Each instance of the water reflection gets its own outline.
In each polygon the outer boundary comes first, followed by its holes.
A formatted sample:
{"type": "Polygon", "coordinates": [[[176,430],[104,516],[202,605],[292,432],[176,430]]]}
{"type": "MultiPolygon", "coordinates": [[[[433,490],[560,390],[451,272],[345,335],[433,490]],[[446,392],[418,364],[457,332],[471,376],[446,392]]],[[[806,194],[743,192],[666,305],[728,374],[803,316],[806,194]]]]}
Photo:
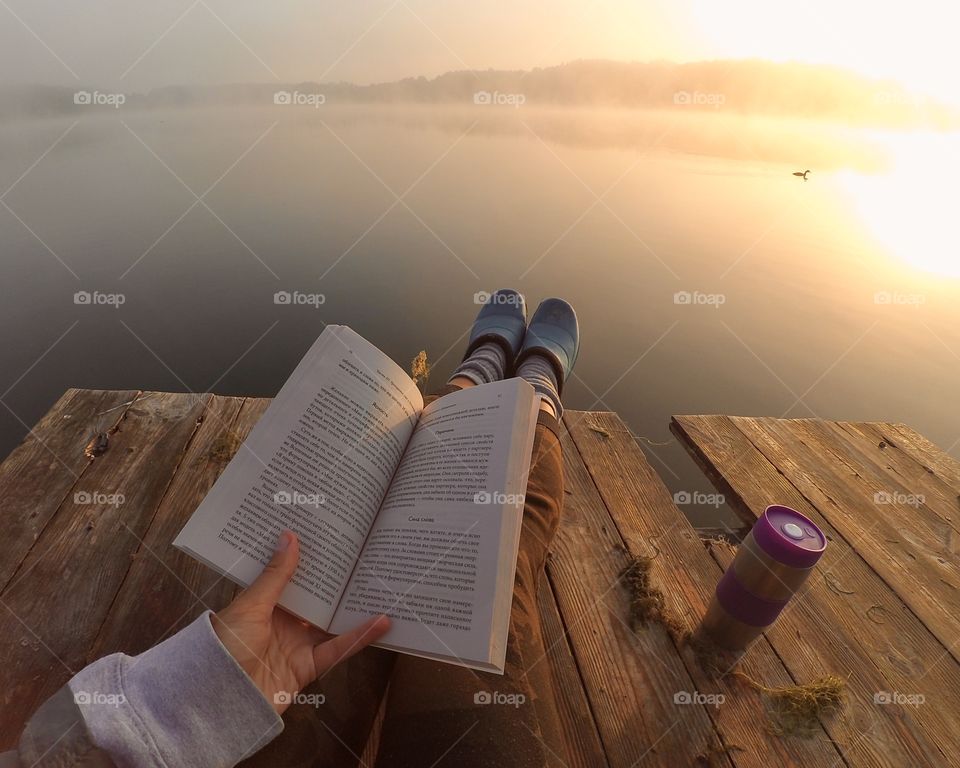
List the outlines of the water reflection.
{"type": "MultiPolygon", "coordinates": [[[[581,312],[584,350],[566,394],[570,408],[614,409],[626,419],[673,491],[711,490],[667,429],[671,413],[719,413],[907,422],[955,453],[960,417],[948,409],[960,382],[960,282],[945,278],[958,263],[949,185],[955,174],[952,136],[891,136],[806,122],[707,114],[403,108],[396,106],[310,110],[241,109],[160,111],[85,118],[3,199],[18,216],[0,209],[2,323],[7,332],[0,356],[9,411],[0,411],[4,453],[67,387],[137,388],[273,395],[326,321],[349,324],[403,364],[426,348],[439,384],[458,361],[478,291],[515,285],[533,305],[548,295],[565,296],[581,312]],[[325,294],[320,306],[277,306],[272,296],[281,289],[325,294]],[[77,290],[125,294],[121,308],[74,305],[77,290]],[[675,303],[681,292],[724,296],[723,303],[675,303]],[[808,183],[792,177],[792,170],[812,168],[808,183]]],[[[0,188],[7,189],[71,125],[68,121],[0,124],[0,188]]],[[[715,510],[686,509],[697,522],[713,521],[715,510]]]]}

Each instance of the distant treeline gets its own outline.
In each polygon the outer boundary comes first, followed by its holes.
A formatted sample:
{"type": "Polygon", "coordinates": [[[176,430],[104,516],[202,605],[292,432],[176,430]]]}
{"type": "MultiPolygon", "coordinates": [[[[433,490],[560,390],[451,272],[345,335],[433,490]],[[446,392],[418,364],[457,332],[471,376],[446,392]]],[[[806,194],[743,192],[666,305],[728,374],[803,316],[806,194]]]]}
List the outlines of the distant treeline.
{"type": "MultiPolygon", "coordinates": [[[[303,97],[321,94],[323,105],[343,103],[501,104],[509,105],[632,108],[679,108],[816,118],[877,125],[903,126],[926,125],[945,128],[960,126],[960,112],[955,108],[911,93],[895,82],[871,79],[841,68],[795,63],[779,63],[757,60],[725,60],[678,64],[667,62],[635,63],[584,60],[527,71],[486,70],[449,72],[434,78],[419,77],[367,85],[338,82],[265,83],[206,86],[166,86],[143,93],[122,93],[120,108],[129,109],[265,104],[297,102],[314,105],[303,97]]],[[[34,117],[67,114],[80,108],[117,109],[117,89],[98,89],[91,84],[78,88],[44,86],[7,88],[0,95],[0,117],[34,117]]]]}

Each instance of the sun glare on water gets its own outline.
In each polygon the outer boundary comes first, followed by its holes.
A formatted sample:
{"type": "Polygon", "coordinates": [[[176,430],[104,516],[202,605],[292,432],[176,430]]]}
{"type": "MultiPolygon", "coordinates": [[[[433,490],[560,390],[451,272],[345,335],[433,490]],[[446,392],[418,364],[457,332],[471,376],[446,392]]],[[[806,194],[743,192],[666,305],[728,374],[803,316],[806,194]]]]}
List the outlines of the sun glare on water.
{"type": "Polygon", "coordinates": [[[951,133],[925,133],[884,137],[883,143],[890,148],[891,165],[886,173],[867,175],[846,171],[838,175],[838,180],[854,209],[873,236],[896,256],[919,269],[951,277],[960,277],[960,210],[957,187],[960,182],[960,135],[951,133]]]}

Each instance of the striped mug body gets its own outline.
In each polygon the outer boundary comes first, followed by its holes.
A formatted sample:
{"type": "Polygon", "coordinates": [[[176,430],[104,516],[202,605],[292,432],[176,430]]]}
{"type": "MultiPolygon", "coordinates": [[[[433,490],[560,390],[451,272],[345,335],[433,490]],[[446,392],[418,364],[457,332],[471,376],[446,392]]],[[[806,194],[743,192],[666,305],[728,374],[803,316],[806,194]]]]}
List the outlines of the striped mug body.
{"type": "Polygon", "coordinates": [[[826,547],[826,538],[817,526],[805,516],[789,507],[774,505],[765,510],[741,544],[734,560],[721,578],[699,631],[715,645],[728,651],[742,651],[775,621],[785,606],[809,576],[826,547]]]}

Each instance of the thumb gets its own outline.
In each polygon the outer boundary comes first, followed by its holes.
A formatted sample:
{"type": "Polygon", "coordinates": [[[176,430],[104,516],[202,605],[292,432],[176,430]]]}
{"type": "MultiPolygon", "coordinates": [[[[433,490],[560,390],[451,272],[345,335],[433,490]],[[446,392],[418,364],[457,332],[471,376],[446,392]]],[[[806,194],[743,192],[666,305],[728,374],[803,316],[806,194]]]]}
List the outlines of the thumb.
{"type": "Polygon", "coordinates": [[[283,590],[292,578],[297,566],[299,555],[299,545],[296,535],[290,531],[284,531],[281,535],[273,557],[261,573],[245,592],[246,597],[257,604],[266,605],[272,609],[278,601],[283,590]]]}

